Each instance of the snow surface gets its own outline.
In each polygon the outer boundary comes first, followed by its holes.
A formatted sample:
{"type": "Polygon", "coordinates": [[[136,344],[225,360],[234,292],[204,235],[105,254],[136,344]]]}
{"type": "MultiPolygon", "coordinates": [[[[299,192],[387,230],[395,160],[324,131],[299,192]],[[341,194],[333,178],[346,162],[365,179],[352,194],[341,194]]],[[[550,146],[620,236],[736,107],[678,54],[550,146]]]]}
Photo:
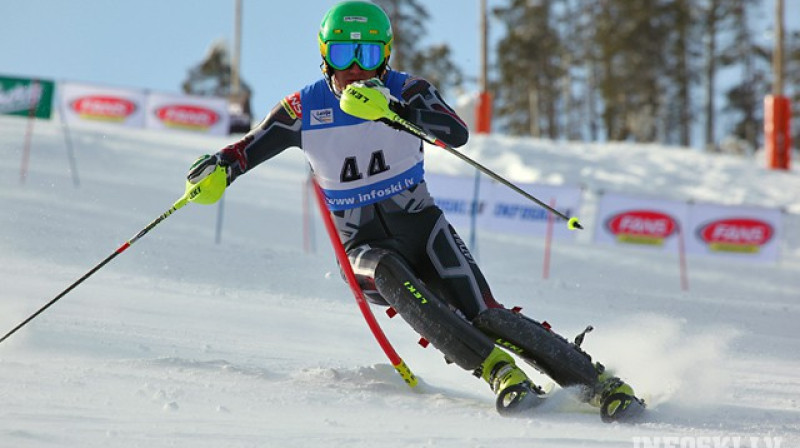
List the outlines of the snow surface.
{"type": "MultiPolygon", "coordinates": [[[[303,183],[307,170],[299,150],[290,150],[237,181],[225,195],[223,244],[214,244],[217,207],[189,203],[0,346],[0,447],[385,447],[644,446],[642,441],[679,440],[685,447],[713,440],[726,446],[764,446],[779,440],[782,447],[800,446],[800,171],[771,172],[758,160],[706,155],[689,150],[653,146],[572,144],[495,136],[473,137],[467,153],[511,180],[587,186],[582,219],[587,228],[574,243],[556,242],[548,281],[541,278],[544,241],[483,233],[478,240],[480,262],[499,300],[509,306],[520,305],[534,318],[550,322],[555,330],[571,338],[590,323],[595,327],[583,347],[630,382],[651,404],[647,421],[637,425],[603,424],[596,410],[576,402],[561,389],[528,418],[508,419],[495,414],[491,390],[480,380],[443,360],[437,351],[417,345],[417,336],[398,318],[391,320],[378,308],[373,309],[390,340],[423,384],[414,392],[401,381],[374,340],[337,269],[320,221],[314,220],[316,253],[303,251],[303,183]],[[666,198],[786,208],[781,263],[751,263],[702,257],[689,257],[690,291],[681,291],[676,256],[591,244],[591,217],[598,190],[628,192],[666,198]]],[[[63,132],[59,122],[35,121],[29,170],[24,185],[19,178],[27,120],[0,116],[0,243],[0,333],[4,334],[93,267],[167,209],[182,194],[185,171],[198,155],[216,150],[232,140],[98,126],[70,129],[81,186],[73,186],[63,132]]],[[[448,153],[429,148],[427,170],[472,175],[472,169],[448,153]]],[[[530,370],[535,381],[548,381],[530,370]]]]}

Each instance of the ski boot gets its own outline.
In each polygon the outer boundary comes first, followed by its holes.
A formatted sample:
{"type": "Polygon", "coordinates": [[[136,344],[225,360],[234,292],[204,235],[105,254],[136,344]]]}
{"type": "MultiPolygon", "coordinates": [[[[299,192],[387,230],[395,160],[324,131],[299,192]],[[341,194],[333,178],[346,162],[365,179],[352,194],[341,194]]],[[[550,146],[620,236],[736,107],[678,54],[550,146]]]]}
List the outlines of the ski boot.
{"type": "Polygon", "coordinates": [[[515,416],[542,403],[544,393],[541,388],[533,384],[524,372],[515,365],[515,361],[510,355],[496,346],[487,358],[475,372],[476,376],[483,378],[497,395],[496,406],[498,413],[504,416],[515,416]]]}
{"type": "Polygon", "coordinates": [[[644,401],[636,397],[632,388],[619,378],[606,371],[602,364],[596,362],[595,366],[598,372],[598,380],[591,392],[592,394],[588,402],[592,405],[601,409],[601,420],[607,423],[614,422],[626,422],[633,421],[642,414],[645,408],[644,401]]]}

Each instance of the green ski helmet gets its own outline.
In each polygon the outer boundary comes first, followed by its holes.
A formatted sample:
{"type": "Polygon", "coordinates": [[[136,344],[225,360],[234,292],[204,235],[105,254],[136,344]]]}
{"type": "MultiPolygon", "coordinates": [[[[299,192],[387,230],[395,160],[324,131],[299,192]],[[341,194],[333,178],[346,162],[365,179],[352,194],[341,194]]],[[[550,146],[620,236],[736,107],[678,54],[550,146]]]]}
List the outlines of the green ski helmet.
{"type": "Polygon", "coordinates": [[[356,62],[363,70],[376,70],[380,76],[385,69],[391,53],[393,36],[390,20],[384,11],[378,6],[368,1],[343,1],[332,7],[323,18],[318,36],[320,52],[323,59],[322,68],[326,76],[332,76],[333,69],[344,70],[356,62]]]}

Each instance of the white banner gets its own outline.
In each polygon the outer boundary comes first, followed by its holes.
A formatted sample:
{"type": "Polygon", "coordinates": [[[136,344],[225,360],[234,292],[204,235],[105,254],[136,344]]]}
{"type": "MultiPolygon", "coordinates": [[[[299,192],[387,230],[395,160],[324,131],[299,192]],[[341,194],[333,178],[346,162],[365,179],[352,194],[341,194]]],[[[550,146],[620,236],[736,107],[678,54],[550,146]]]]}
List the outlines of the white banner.
{"type": "MultiPolygon", "coordinates": [[[[681,202],[639,197],[634,197],[610,193],[600,196],[595,222],[594,241],[600,243],[648,247],[669,252],[678,252],[680,245],[681,229],[687,229],[689,220],[689,204],[681,202]]],[[[688,236],[683,235],[684,240],[688,236]]]]}
{"type": "MultiPolygon", "coordinates": [[[[475,224],[477,228],[500,232],[542,236],[546,235],[549,213],[546,209],[510,189],[506,186],[496,182],[485,176],[480,176],[477,194],[478,202],[474,201],[476,182],[475,177],[455,176],[427,173],[426,181],[436,203],[445,213],[449,222],[461,232],[470,228],[473,217],[472,211],[476,209],[475,224]]],[[[569,216],[574,216],[580,208],[581,188],[570,186],[553,186],[534,184],[518,184],[522,189],[569,216]]],[[[553,215],[553,236],[557,238],[575,238],[575,232],[569,230],[565,221],[553,215]]]]}
{"type": "Polygon", "coordinates": [[[89,122],[102,122],[116,124],[127,127],[143,127],[145,120],[145,95],[143,91],[130,89],[106,87],[70,82],[63,82],[58,84],[60,103],[60,110],[63,120],[68,123],[89,122]]]}
{"type": "Polygon", "coordinates": [[[474,204],[475,177],[453,176],[431,173],[426,173],[425,177],[428,188],[436,203],[444,212],[448,220],[461,234],[470,229],[473,209],[477,204],[476,227],[481,227],[485,219],[487,204],[482,191],[486,187],[486,183],[482,178],[479,187],[479,202],[474,204]]]}
{"type": "Polygon", "coordinates": [[[180,130],[219,135],[227,135],[229,130],[229,122],[228,103],[226,99],[194,96],[178,95],[158,93],[150,93],[147,98],[147,110],[145,126],[152,129],[165,129],[180,130]]]}
{"type": "Polygon", "coordinates": [[[780,210],[763,208],[739,206],[728,206],[709,204],[697,204],[692,207],[690,226],[691,231],[687,243],[687,252],[758,261],[777,261],[779,253],[779,237],[782,231],[782,215],[780,210]]]}
{"type": "MultiPolygon", "coordinates": [[[[483,189],[490,205],[487,215],[486,228],[493,231],[542,236],[547,234],[548,220],[552,220],[553,238],[575,239],[576,232],[569,230],[566,221],[550,213],[549,211],[502,184],[494,182],[488,182],[487,188],[483,189]]],[[[517,184],[522,189],[553,208],[570,217],[574,216],[579,212],[581,201],[581,188],[573,186],[556,186],[536,184],[517,184]]]]}

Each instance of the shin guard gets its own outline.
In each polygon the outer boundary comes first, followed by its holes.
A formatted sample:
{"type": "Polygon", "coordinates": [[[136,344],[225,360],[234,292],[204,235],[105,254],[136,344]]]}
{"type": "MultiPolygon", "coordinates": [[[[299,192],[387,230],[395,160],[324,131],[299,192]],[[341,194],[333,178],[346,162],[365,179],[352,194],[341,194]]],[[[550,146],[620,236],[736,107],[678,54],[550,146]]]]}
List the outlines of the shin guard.
{"type": "Polygon", "coordinates": [[[451,309],[443,300],[435,296],[414,274],[405,261],[392,251],[378,248],[360,248],[351,252],[351,260],[360,283],[368,288],[373,287],[388,304],[393,307],[412,328],[445,355],[446,359],[455,363],[464,369],[472,371],[478,369],[494,348],[493,341],[451,309]]]}
{"type": "Polygon", "coordinates": [[[591,389],[597,382],[598,374],[590,356],[579,348],[537,321],[506,309],[490,308],[479,314],[473,322],[475,326],[494,339],[497,344],[514,352],[536,368],[546,374],[563,387],[580,385],[591,389]]]}

